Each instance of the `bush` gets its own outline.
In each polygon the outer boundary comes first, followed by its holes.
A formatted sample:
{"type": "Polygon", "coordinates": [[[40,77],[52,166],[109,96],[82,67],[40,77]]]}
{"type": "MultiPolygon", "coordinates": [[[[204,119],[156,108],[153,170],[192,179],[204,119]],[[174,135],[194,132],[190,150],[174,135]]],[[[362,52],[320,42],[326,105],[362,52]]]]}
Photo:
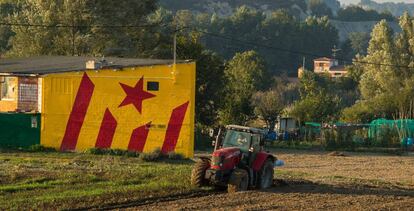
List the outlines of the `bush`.
{"type": "Polygon", "coordinates": [[[181,154],[175,152],[171,152],[167,154],[167,158],[171,160],[183,160],[184,158],[185,157],[181,154]]]}
{"type": "Polygon", "coordinates": [[[91,154],[97,155],[101,155],[108,154],[107,150],[98,148],[91,148],[87,150],[86,153],[91,154]]]}
{"type": "Polygon", "coordinates": [[[152,152],[148,153],[141,153],[138,158],[142,161],[148,162],[152,162],[157,161],[162,158],[162,154],[160,149],[157,149],[152,152]]]}
{"type": "Polygon", "coordinates": [[[54,149],[56,148],[46,147],[42,145],[38,144],[39,145],[33,145],[29,147],[29,151],[32,152],[55,152],[58,150],[54,149]]]}
{"type": "Polygon", "coordinates": [[[173,152],[170,152],[166,154],[163,154],[159,148],[158,148],[153,151],[149,153],[141,153],[137,152],[118,149],[109,149],[91,148],[86,151],[86,153],[97,155],[103,155],[120,156],[133,157],[137,157],[142,161],[149,162],[153,162],[162,160],[166,159],[173,160],[183,160],[186,158],[181,154],[173,152]]]}
{"type": "Polygon", "coordinates": [[[121,156],[134,157],[138,157],[140,153],[138,152],[129,151],[125,150],[117,149],[107,149],[95,148],[91,148],[86,151],[86,153],[97,155],[104,155],[121,156]]]}
{"type": "Polygon", "coordinates": [[[337,130],[331,129],[326,129],[322,131],[323,136],[322,137],[322,138],[325,145],[326,149],[331,150],[340,149],[344,149],[353,150],[355,147],[355,143],[353,140],[353,131],[345,129],[335,129],[337,130]]]}

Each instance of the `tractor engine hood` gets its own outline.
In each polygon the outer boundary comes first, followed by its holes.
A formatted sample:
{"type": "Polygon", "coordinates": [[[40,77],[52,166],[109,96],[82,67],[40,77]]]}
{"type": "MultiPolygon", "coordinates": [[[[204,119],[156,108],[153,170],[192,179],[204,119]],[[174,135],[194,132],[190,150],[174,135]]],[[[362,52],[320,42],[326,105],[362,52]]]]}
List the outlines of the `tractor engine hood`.
{"type": "Polygon", "coordinates": [[[224,148],[214,151],[212,155],[212,163],[211,167],[212,169],[223,170],[230,170],[232,169],[240,162],[241,158],[241,152],[239,148],[235,147],[230,147],[232,148],[224,148]]]}

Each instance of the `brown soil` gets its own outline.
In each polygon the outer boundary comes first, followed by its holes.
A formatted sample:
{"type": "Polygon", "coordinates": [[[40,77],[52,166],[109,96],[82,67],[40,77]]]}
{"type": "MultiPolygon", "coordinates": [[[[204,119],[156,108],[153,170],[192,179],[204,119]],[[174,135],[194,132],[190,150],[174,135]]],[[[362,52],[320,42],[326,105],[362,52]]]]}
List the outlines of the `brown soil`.
{"type": "Polygon", "coordinates": [[[232,194],[228,194],[223,192],[204,196],[168,200],[163,202],[150,202],[145,205],[134,207],[129,209],[150,210],[194,210],[216,209],[227,210],[231,209],[244,210],[332,210],[410,210],[414,210],[414,156],[394,156],[360,153],[346,153],[347,156],[331,156],[323,152],[285,151],[275,152],[279,159],[285,160],[286,166],[277,169],[274,187],[265,191],[254,190],[232,194]]]}

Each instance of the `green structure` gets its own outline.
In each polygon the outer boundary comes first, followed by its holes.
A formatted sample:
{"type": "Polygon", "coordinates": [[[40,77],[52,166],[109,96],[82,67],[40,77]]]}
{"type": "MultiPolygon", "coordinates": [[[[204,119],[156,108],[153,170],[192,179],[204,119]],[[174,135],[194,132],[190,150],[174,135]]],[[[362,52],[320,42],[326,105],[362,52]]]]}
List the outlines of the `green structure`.
{"type": "Polygon", "coordinates": [[[40,144],[40,114],[14,113],[0,113],[0,148],[27,148],[31,146],[40,144]]]}
{"type": "Polygon", "coordinates": [[[384,133],[391,132],[398,134],[402,137],[405,138],[410,137],[414,137],[414,120],[412,119],[389,120],[386,119],[378,119],[371,122],[370,127],[368,133],[369,138],[373,138],[374,139],[384,135],[384,133]]]}

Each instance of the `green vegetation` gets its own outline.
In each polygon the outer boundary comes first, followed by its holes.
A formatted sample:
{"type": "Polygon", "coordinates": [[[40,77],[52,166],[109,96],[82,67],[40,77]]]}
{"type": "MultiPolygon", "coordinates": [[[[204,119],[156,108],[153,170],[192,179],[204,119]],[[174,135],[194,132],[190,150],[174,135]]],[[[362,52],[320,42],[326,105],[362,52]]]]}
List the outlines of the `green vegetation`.
{"type": "Polygon", "coordinates": [[[363,8],[359,6],[350,6],[339,10],[336,18],[337,20],[346,21],[379,21],[384,19],[388,21],[395,21],[395,19],[393,15],[389,13],[384,12],[380,13],[375,10],[366,10],[363,8]]]}
{"type": "MultiPolygon", "coordinates": [[[[117,156],[64,153],[1,153],[0,158],[1,177],[0,198],[0,209],[7,210],[49,209],[71,209],[93,207],[98,208],[106,205],[138,201],[175,194],[183,194],[198,191],[189,185],[192,161],[170,161],[166,159],[156,162],[147,163],[138,158],[123,156],[117,156]]],[[[170,154],[169,158],[177,158],[176,155],[170,154]]]]}
{"type": "Polygon", "coordinates": [[[354,69],[359,69],[360,75],[359,88],[361,95],[361,100],[353,106],[344,110],[342,118],[347,121],[356,122],[369,122],[374,119],[381,117],[391,119],[400,119],[413,118],[412,108],[414,92],[412,88],[413,84],[412,63],[414,56],[411,40],[414,38],[412,18],[407,13],[400,18],[400,25],[402,32],[395,35],[386,21],[382,21],[376,25],[371,35],[371,38],[366,56],[358,57],[354,65],[354,69]],[[363,65],[363,63],[373,63],[379,65],[363,65]]]}
{"type": "Polygon", "coordinates": [[[326,16],[331,18],[333,16],[333,12],[332,12],[331,8],[328,7],[323,0],[310,0],[309,3],[309,10],[311,11],[312,15],[321,17],[326,16]]]}

